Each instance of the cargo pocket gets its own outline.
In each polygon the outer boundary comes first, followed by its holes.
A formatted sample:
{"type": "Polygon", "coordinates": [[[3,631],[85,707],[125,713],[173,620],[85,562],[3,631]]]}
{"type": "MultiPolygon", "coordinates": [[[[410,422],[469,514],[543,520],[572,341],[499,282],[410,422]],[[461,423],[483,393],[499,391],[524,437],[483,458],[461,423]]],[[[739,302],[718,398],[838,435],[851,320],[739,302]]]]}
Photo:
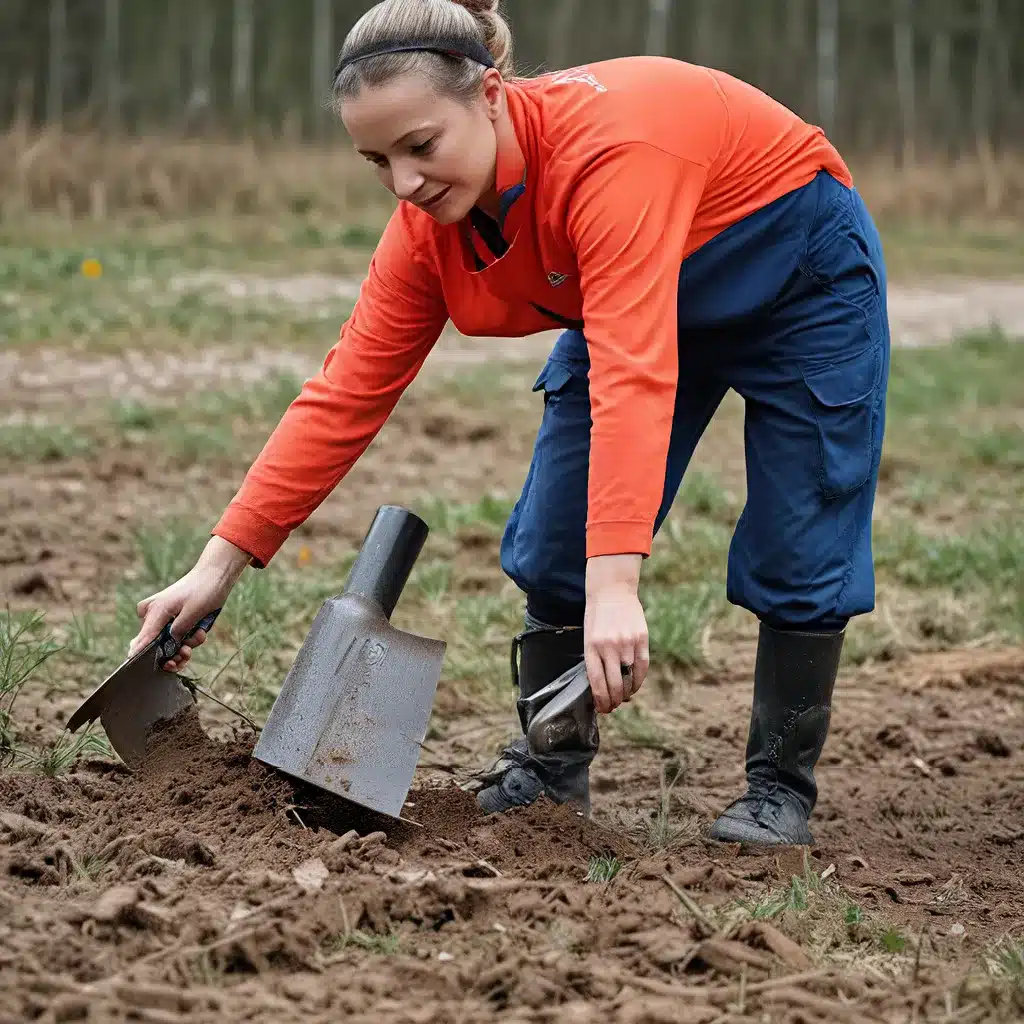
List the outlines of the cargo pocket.
{"type": "Polygon", "coordinates": [[[874,410],[882,352],[880,345],[875,345],[840,363],[802,373],[809,392],[817,429],[819,452],[819,478],[823,495],[827,499],[833,499],[857,490],[867,482],[871,474],[875,455],[874,426],[874,410]]]}
{"type": "Polygon", "coordinates": [[[588,373],[586,365],[575,366],[568,362],[553,358],[549,358],[533,386],[533,392],[543,391],[545,406],[556,396],[570,394],[589,398],[588,373]]]}

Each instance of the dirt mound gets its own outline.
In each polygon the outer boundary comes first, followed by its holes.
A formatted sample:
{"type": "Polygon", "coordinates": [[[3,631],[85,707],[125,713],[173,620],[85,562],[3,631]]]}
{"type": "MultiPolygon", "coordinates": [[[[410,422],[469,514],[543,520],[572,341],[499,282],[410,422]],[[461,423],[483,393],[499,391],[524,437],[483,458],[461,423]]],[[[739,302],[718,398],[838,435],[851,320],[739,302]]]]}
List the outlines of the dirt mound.
{"type": "MultiPolygon", "coordinates": [[[[653,848],[545,800],[502,817],[483,816],[471,795],[450,784],[424,783],[411,791],[402,824],[293,782],[252,759],[250,735],[217,743],[191,713],[157,730],[144,768],[135,774],[103,762],[88,762],[61,780],[26,774],[0,778],[0,902],[11,910],[0,917],[0,1020],[326,1021],[581,1021],[600,1016],[622,1021],[886,1021],[947,1012],[953,984],[939,960],[1019,920],[1013,871],[995,862],[970,876],[939,870],[941,851],[970,852],[970,833],[939,835],[940,776],[904,785],[886,804],[847,807],[848,835],[833,830],[826,802],[819,848],[765,853],[708,843],[695,831],[653,848]],[[815,956],[837,947],[870,963],[891,907],[902,922],[889,941],[919,943],[913,981],[894,983],[884,973],[821,966],[815,956]],[[871,925],[850,917],[852,902],[878,919],[871,925]],[[596,858],[606,875],[587,875],[596,858]],[[967,938],[951,925],[967,920],[967,938]]],[[[874,724],[869,743],[882,756],[914,757],[920,742],[912,727],[882,719],[874,724]]],[[[956,1000],[969,998],[993,1020],[1012,1019],[1023,1008],[1002,990],[958,987],[956,1000]]],[[[654,767],[611,747],[605,769],[644,788],[654,767]]],[[[1013,763],[979,726],[965,740],[981,758],[1013,763]]],[[[1008,855],[1019,838],[1007,824],[993,841],[1008,855]]],[[[1008,790],[1000,814],[1020,812],[1020,801],[1008,790]]]]}
{"type": "MultiPolygon", "coordinates": [[[[472,797],[453,786],[415,790],[409,796],[417,823],[400,825],[288,780],[252,759],[250,737],[220,743],[208,738],[193,710],[153,732],[147,761],[136,774],[103,762],[87,762],[63,779],[14,774],[0,778],[0,887],[13,912],[0,926],[0,990],[21,1019],[121,1019],[134,1006],[139,1019],[167,1019],[167,1013],[216,1018],[225,1001],[206,984],[211,977],[242,991],[246,977],[279,975],[292,1000],[321,999],[315,979],[328,965],[366,947],[385,949],[399,930],[454,937],[455,946],[469,948],[480,916],[551,918],[557,905],[545,906],[557,878],[581,882],[589,854],[615,846],[607,835],[566,808],[540,805],[498,822],[481,815],[472,797]],[[535,868],[529,884],[504,882],[504,873],[529,859],[535,868]]],[[[352,1013],[379,999],[381,992],[357,987],[335,1005],[352,1013]]]]}

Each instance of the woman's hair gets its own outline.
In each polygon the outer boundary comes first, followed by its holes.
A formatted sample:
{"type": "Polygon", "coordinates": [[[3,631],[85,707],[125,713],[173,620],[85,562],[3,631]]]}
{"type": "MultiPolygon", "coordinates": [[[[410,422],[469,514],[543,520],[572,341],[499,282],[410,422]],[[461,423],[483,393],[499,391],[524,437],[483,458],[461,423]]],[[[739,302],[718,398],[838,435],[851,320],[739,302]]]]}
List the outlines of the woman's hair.
{"type": "Polygon", "coordinates": [[[464,100],[476,95],[486,66],[467,56],[452,56],[428,50],[381,53],[345,65],[353,55],[369,53],[379,46],[409,44],[433,45],[458,51],[486,49],[494,65],[506,80],[514,76],[512,31],[500,11],[500,0],[383,0],[363,15],[348,34],[339,56],[332,90],[334,102],[358,94],[362,86],[380,86],[399,76],[414,72],[424,73],[438,91],[464,100]]]}

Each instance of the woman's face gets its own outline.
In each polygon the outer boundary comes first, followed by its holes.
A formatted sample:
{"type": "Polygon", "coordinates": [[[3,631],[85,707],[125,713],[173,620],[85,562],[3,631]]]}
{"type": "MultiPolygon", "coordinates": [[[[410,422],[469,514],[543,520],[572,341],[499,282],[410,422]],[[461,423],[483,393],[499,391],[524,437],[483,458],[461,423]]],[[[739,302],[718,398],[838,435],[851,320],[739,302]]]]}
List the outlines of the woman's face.
{"type": "Polygon", "coordinates": [[[480,92],[468,103],[440,93],[421,74],[410,74],[375,88],[364,87],[358,96],[343,99],[340,114],[357,150],[373,164],[382,183],[398,198],[418,206],[443,225],[454,223],[467,216],[474,205],[494,191],[497,144],[494,125],[505,109],[504,87],[499,72],[487,70],[480,92]]]}

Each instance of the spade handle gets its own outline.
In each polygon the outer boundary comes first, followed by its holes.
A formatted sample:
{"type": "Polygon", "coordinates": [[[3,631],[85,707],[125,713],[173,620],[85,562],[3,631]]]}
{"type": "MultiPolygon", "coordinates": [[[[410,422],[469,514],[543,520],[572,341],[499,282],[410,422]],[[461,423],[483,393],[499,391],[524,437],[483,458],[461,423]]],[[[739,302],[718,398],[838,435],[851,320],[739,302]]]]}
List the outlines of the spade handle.
{"type": "Polygon", "coordinates": [[[421,518],[408,510],[398,506],[386,505],[379,508],[363,542],[347,579],[343,593],[347,595],[361,596],[378,604],[386,617],[390,619],[427,537],[430,529],[421,518]]]}

